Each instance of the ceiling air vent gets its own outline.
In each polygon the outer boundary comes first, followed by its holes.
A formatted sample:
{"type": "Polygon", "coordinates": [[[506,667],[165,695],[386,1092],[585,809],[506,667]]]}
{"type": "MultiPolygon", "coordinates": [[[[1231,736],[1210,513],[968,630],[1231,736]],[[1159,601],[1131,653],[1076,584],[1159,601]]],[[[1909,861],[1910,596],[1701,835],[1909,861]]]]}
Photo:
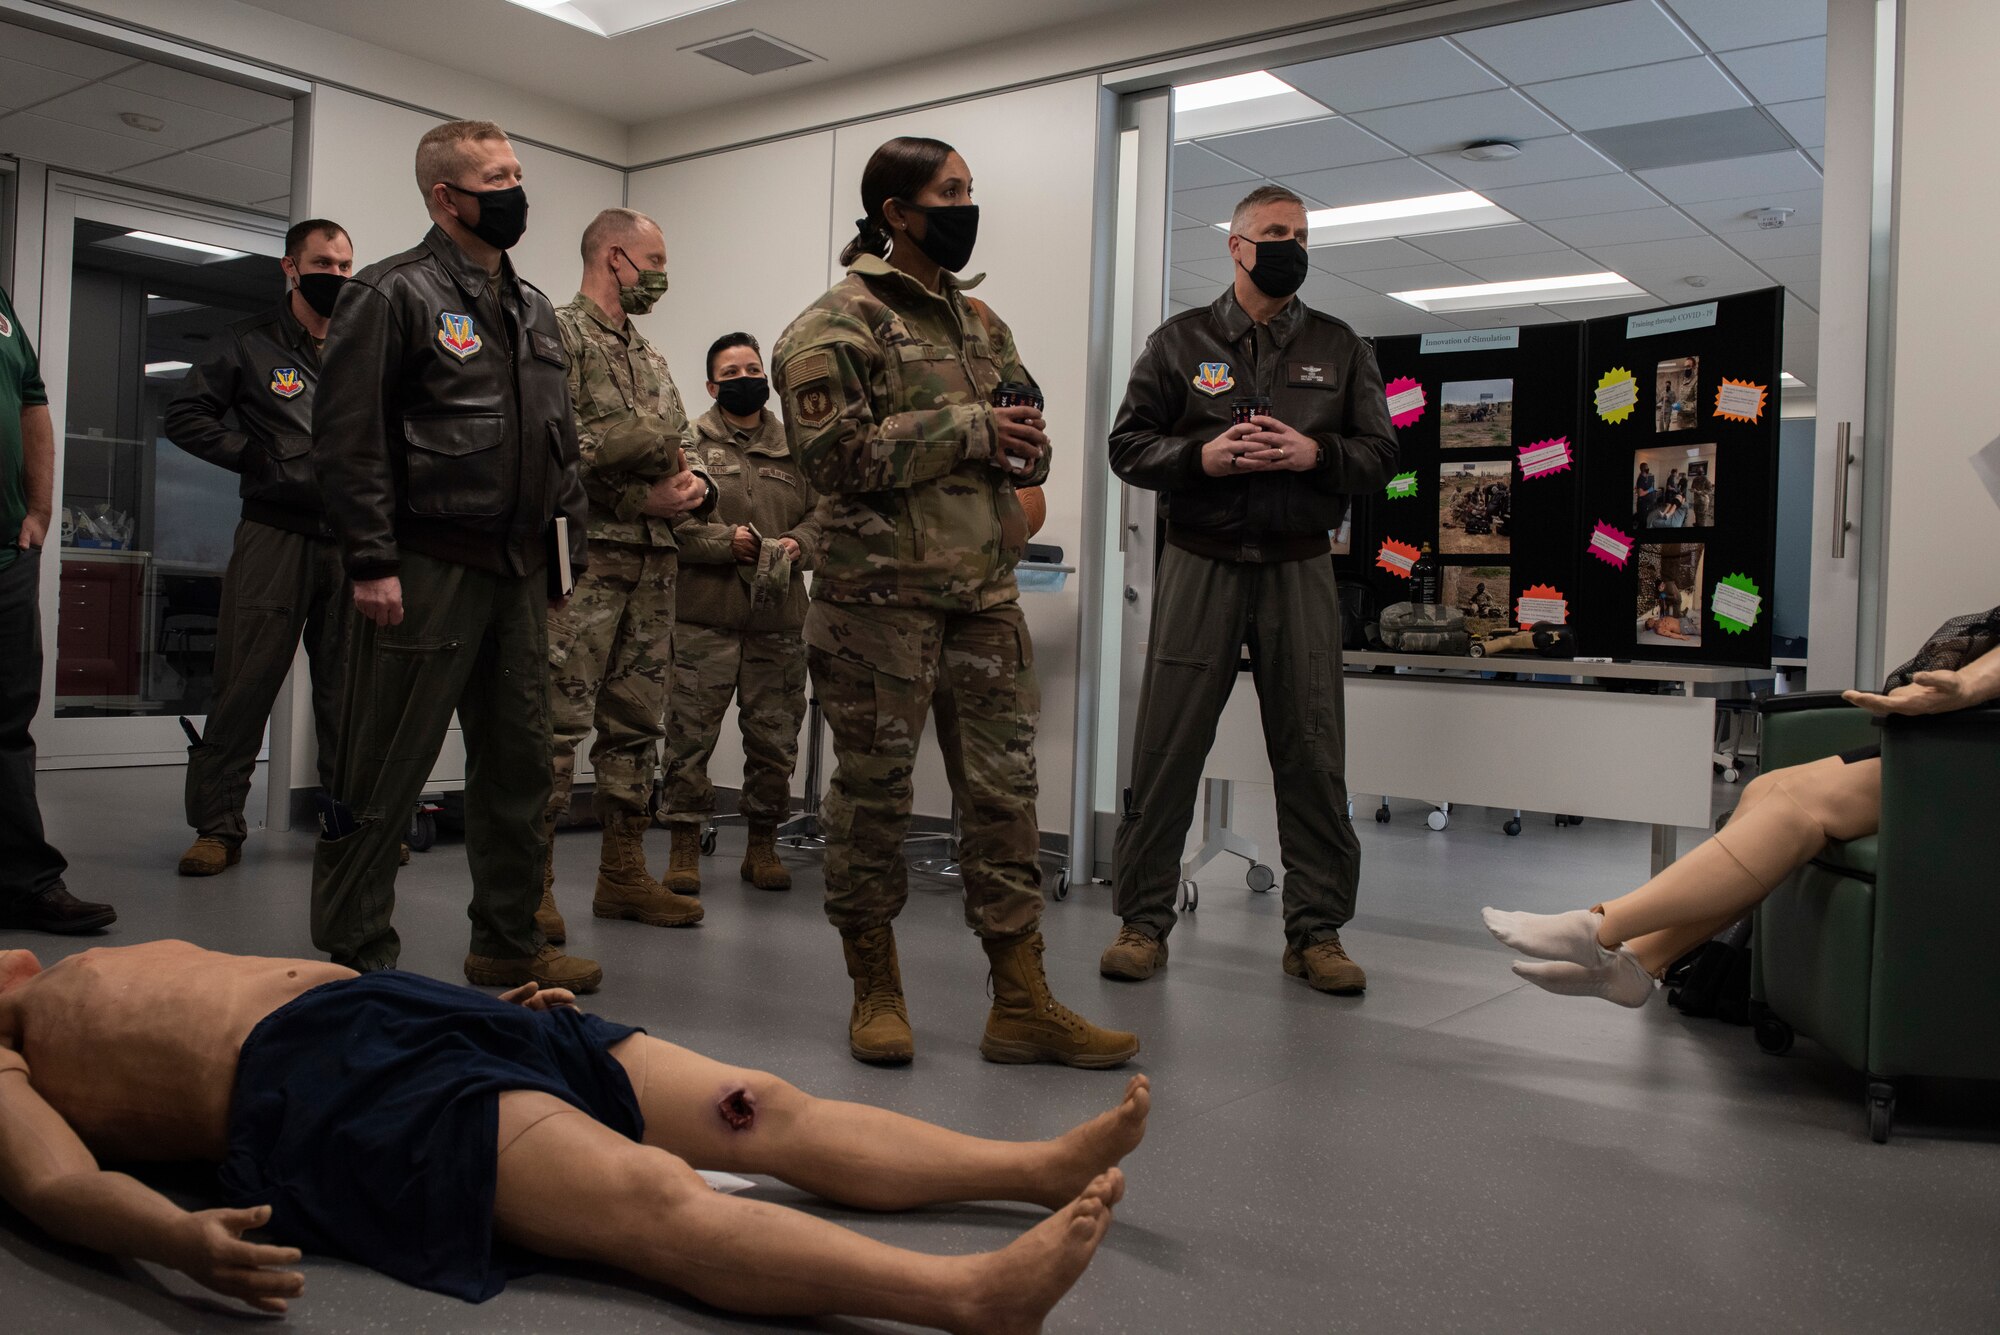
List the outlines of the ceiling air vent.
{"type": "Polygon", "coordinates": [[[681,48],[712,59],[747,74],[758,75],[819,60],[815,54],[755,30],[748,30],[681,48]]]}

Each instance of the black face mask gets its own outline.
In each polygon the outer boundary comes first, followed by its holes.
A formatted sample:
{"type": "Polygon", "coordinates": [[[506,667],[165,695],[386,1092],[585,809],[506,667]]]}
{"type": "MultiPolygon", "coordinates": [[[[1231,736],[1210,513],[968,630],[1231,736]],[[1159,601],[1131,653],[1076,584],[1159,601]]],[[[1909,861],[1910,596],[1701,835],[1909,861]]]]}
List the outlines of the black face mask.
{"type": "Polygon", "coordinates": [[[524,189],[519,185],[487,191],[471,191],[446,182],[448,189],[479,200],[480,214],[478,222],[464,225],[474,236],[501,250],[510,249],[525,233],[528,204],[524,189]]]}
{"type": "Polygon", "coordinates": [[[1242,237],[1256,248],[1256,261],[1249,271],[1252,281],[1261,292],[1273,298],[1289,297],[1301,287],[1309,271],[1307,250],[1302,243],[1292,240],[1258,240],[1242,237]]]}
{"type": "Polygon", "coordinates": [[[303,300],[316,313],[323,318],[331,317],[341,288],[348,278],[335,272],[316,271],[303,273],[298,276],[297,288],[303,300]]]}
{"type": "Polygon", "coordinates": [[[945,270],[956,273],[968,263],[976,244],[979,220],[979,205],[925,206],[900,201],[906,209],[922,213],[927,217],[927,229],[923,238],[913,238],[921,252],[945,270]]]}
{"type": "Polygon", "coordinates": [[[717,382],[716,400],[723,411],[737,417],[748,417],[760,411],[769,399],[769,383],[767,378],[760,376],[743,376],[717,382]]]}

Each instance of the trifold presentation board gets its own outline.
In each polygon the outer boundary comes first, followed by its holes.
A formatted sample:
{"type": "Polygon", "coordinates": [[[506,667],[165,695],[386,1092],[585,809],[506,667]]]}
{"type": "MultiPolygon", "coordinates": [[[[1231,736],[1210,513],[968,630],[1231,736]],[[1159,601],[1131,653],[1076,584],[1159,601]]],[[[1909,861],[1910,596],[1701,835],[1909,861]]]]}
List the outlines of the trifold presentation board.
{"type": "Polygon", "coordinates": [[[1783,290],[1774,288],[1692,305],[1577,322],[1382,338],[1374,343],[1400,445],[1394,475],[1384,491],[1355,499],[1348,531],[1336,537],[1336,564],[1343,580],[1366,580],[1380,606],[1411,599],[1410,570],[1429,551],[1441,567],[1441,602],[1464,612],[1475,639],[1553,621],[1573,630],[1576,656],[1762,667],[1769,664],[1778,462],[1783,290]]]}

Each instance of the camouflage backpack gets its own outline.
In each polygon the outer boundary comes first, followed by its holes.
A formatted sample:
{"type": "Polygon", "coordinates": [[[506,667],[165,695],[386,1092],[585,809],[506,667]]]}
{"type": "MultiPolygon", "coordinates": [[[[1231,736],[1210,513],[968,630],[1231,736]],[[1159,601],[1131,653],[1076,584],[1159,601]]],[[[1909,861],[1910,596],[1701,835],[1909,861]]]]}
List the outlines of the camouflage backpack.
{"type": "Polygon", "coordinates": [[[1399,602],[1384,608],[1379,620],[1379,636],[1384,646],[1391,651],[1448,655],[1465,655],[1469,653],[1471,642],[1463,613],[1454,608],[1399,602]]]}

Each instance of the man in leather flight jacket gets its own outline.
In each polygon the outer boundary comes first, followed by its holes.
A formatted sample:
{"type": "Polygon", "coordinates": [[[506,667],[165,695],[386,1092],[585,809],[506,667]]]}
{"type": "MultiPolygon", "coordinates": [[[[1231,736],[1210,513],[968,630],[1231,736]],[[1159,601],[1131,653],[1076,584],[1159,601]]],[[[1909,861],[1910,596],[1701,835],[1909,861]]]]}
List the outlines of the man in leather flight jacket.
{"type": "Polygon", "coordinates": [[[503,131],[488,122],[450,122],[428,131],[417,148],[416,173],[434,226],[418,246],[367,267],[340,296],[314,414],[312,460],[356,592],[334,793],[314,859],[313,940],[340,964],[364,970],[396,966],[400,942],[390,921],[400,840],[457,712],[466,753],[465,826],[473,889],[467,980],[484,987],[539,983],[590,992],[602,971],[539,940],[534,923],[545,848],[540,819],[551,787],[546,614],[555,590],[548,572],[559,518],[567,523],[567,553],[576,572],[584,568],[585,506],[562,347],[551,302],[516,274],[505,253],[526,227],[521,167],[503,131]]]}
{"type": "Polygon", "coordinates": [[[244,808],[267,720],[303,636],[310,665],[320,787],[331,790],[349,592],[309,460],[314,399],[333,296],[353,267],[353,248],[347,232],[332,220],[312,218],[289,229],[281,266],[289,282],[285,297],[273,310],[232,325],[219,352],[190,371],[164,416],[168,439],[198,458],[240,474],[241,517],[223,584],[215,652],[215,693],[200,740],[190,746],[185,786],[186,819],[198,836],[178,862],[181,875],[211,876],[238,862],[247,830],[244,808]]]}
{"type": "Polygon", "coordinates": [[[1144,980],[1165,962],[1182,850],[1203,768],[1245,644],[1249,648],[1275,786],[1284,866],[1285,972],[1329,993],[1360,992],[1366,976],[1341,947],[1338,930],[1354,913],[1360,850],[1347,819],[1339,619],[1328,532],[1342,522],[1350,495],[1385,485],[1398,448],[1373,350],[1343,322],[1310,309],[1293,294],[1306,276],[1306,216],[1298,196],[1269,185],[1244,198],[1231,221],[1232,283],[1210,306],[1173,316],[1155,331],[1135,366],[1109,442],[1111,464],[1123,482],[1160,492],[1165,525],[1126,810],[1115,842],[1114,905],[1124,927],[1099,964],[1105,977],[1144,980]]]}

